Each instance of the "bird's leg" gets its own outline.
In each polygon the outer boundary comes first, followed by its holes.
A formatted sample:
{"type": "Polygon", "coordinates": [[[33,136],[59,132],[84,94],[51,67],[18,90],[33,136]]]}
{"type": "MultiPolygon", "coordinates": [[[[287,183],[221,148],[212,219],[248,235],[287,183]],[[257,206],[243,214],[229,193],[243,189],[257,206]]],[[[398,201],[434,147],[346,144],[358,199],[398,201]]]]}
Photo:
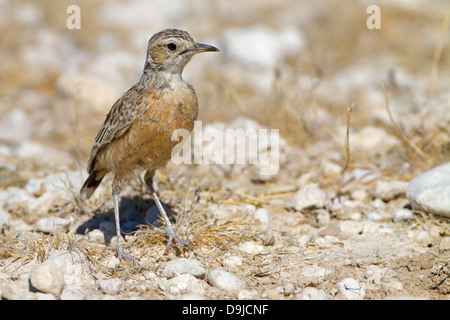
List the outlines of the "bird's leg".
{"type": "Polygon", "coordinates": [[[183,252],[186,245],[190,242],[186,240],[180,240],[176,233],[174,228],[168,217],[166,212],[163,207],[153,187],[153,176],[145,179],[145,182],[158,208],[167,226],[167,230],[163,230],[154,226],[151,227],[155,232],[167,235],[169,237],[167,246],[165,247],[167,252],[170,248],[174,239],[177,244],[183,252]]]}
{"type": "Polygon", "coordinates": [[[123,241],[124,241],[122,236],[121,234],[120,225],[119,206],[119,202],[120,188],[119,184],[115,184],[115,185],[112,190],[112,193],[114,205],[115,227],[116,225],[117,247],[117,257],[120,261],[123,259],[129,262],[133,261],[136,259],[135,257],[130,255],[126,255],[124,251],[123,241]]]}

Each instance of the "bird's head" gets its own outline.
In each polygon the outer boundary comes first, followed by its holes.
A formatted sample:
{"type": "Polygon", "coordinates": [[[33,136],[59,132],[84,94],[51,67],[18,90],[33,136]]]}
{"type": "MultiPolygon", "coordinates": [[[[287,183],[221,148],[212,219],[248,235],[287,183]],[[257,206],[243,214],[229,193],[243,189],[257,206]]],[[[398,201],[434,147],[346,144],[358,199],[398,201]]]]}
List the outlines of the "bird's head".
{"type": "Polygon", "coordinates": [[[149,67],[162,72],[174,74],[181,74],[185,65],[189,62],[193,55],[198,53],[212,51],[220,51],[215,47],[207,44],[197,43],[191,35],[185,31],[177,29],[165,29],[153,35],[149,41],[147,53],[146,68],[149,67]]]}

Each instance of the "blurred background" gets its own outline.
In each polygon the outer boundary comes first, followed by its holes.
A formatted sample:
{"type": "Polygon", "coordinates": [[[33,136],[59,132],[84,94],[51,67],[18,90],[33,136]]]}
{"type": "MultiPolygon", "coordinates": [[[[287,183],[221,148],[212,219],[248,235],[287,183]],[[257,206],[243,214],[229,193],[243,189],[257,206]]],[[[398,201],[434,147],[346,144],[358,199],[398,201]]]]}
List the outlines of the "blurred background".
{"type": "Polygon", "coordinates": [[[448,160],[450,152],[450,97],[449,4],[448,0],[412,1],[263,0],[252,1],[206,0],[134,0],[128,1],[0,0],[0,188],[24,185],[29,178],[63,170],[84,170],[94,138],[112,104],[130,87],[139,80],[144,64],[148,40],[156,32],[167,27],[185,29],[201,42],[220,47],[221,54],[207,54],[195,57],[185,70],[184,76],[196,89],[200,104],[199,119],[207,123],[222,122],[229,123],[239,117],[247,117],[266,127],[279,129],[281,136],[291,148],[305,150],[312,160],[330,157],[341,167],[345,158],[344,144],[348,118],[347,109],[351,100],[356,104],[351,116],[350,128],[351,166],[370,166],[402,175],[410,175],[448,160]],[[368,5],[378,5],[381,11],[380,29],[368,30],[366,23],[371,14],[366,12],[368,5]],[[68,30],[67,21],[74,12],[66,13],[70,4],[80,7],[81,29],[68,30]]]}

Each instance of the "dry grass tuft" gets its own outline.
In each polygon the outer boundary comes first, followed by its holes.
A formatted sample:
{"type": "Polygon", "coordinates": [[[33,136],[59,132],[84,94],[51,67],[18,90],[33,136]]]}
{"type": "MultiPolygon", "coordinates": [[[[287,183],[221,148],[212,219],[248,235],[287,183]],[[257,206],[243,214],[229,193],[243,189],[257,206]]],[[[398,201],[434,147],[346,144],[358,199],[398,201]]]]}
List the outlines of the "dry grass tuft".
{"type": "Polygon", "coordinates": [[[80,237],[70,234],[59,233],[54,235],[47,235],[37,234],[30,232],[24,234],[18,237],[14,237],[11,233],[6,232],[1,236],[0,243],[0,257],[6,260],[9,264],[16,263],[23,265],[34,261],[40,263],[48,259],[51,254],[57,251],[73,251],[83,254],[91,263],[95,264],[99,261],[103,260],[106,256],[114,254],[113,248],[110,248],[90,242],[80,237]]]}

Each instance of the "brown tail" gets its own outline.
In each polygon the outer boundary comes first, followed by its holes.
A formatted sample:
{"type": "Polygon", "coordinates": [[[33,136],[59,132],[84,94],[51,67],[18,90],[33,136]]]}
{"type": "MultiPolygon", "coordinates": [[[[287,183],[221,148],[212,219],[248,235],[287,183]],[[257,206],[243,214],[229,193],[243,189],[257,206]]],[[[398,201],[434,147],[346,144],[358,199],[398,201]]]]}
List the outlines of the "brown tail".
{"type": "Polygon", "coordinates": [[[106,173],[98,171],[95,171],[90,173],[89,177],[87,178],[80,191],[80,194],[86,198],[87,199],[89,199],[101,183],[103,178],[104,177],[106,173]]]}

